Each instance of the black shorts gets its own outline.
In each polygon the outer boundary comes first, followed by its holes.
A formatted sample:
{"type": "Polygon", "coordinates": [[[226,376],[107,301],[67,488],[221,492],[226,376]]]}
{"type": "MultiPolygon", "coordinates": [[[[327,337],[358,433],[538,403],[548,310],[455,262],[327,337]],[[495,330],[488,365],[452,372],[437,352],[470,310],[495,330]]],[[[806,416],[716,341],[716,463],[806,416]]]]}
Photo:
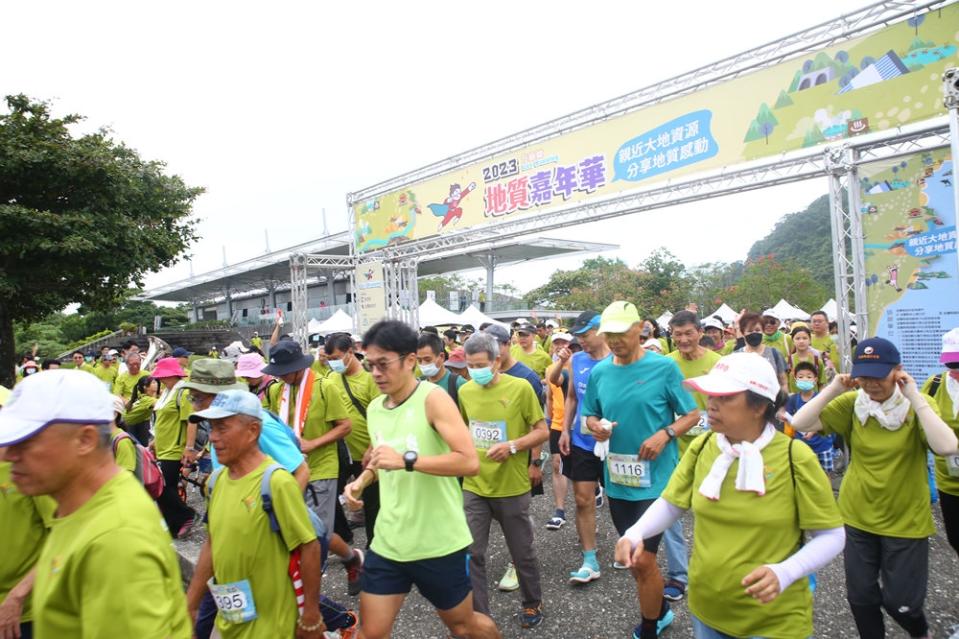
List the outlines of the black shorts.
{"type": "Polygon", "coordinates": [[[603,476],[603,462],[590,451],[586,451],[570,443],[570,455],[564,459],[563,468],[563,475],[575,482],[579,481],[584,482],[598,482],[602,480],[603,476]]]}
{"type": "Polygon", "coordinates": [[[367,551],[362,574],[362,591],[373,595],[385,595],[408,594],[414,584],[422,595],[437,609],[443,611],[455,608],[472,592],[472,586],[468,571],[469,555],[466,548],[445,556],[408,562],[397,562],[378,555],[372,550],[367,551]]]}
{"type": "MultiPolygon", "coordinates": [[[[609,509],[612,520],[619,535],[623,536],[626,530],[638,521],[655,500],[645,500],[633,501],[608,498],[609,509]]],[[[656,555],[662,537],[662,533],[644,540],[644,550],[656,555]]]]}
{"type": "MultiPolygon", "coordinates": [[[[551,455],[561,455],[559,444],[559,440],[562,434],[562,431],[552,430],[552,428],[549,432],[549,450],[551,455]]],[[[563,456],[565,462],[566,457],[567,456],[563,456]]]]}

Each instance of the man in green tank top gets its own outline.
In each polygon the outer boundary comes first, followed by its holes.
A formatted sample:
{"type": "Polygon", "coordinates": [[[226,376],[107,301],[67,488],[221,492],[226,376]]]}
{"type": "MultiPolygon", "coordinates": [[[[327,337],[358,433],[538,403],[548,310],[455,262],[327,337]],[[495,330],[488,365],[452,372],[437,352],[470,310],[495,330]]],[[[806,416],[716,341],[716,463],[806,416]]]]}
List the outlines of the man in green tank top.
{"type": "Polygon", "coordinates": [[[417,339],[415,331],[399,321],[382,321],[370,328],[362,341],[375,383],[383,394],[372,401],[367,409],[368,430],[373,448],[367,468],[343,491],[349,508],[357,509],[363,505],[357,498],[371,481],[379,481],[380,509],[375,528],[375,536],[365,560],[360,601],[361,635],[367,639],[390,637],[394,621],[413,585],[437,609],[438,615],[453,635],[485,639],[502,637],[490,617],[474,611],[471,581],[467,571],[467,550],[472,541],[464,512],[462,493],[456,477],[477,475],[481,464],[459,411],[447,393],[430,383],[415,378],[417,339]]]}

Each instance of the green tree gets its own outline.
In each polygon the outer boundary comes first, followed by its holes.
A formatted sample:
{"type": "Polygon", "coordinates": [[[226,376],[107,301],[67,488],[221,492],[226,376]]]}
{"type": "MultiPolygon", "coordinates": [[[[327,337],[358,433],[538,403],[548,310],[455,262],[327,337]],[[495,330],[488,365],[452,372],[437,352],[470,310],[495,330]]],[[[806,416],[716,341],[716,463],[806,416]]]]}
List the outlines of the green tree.
{"type": "Polygon", "coordinates": [[[775,109],[780,109],[795,104],[791,98],[785,90],[781,90],[776,102],[774,106],[775,109]]]}
{"type": "Polygon", "coordinates": [[[744,141],[749,142],[755,141],[761,138],[765,139],[766,144],[768,144],[768,137],[779,123],[772,111],[765,102],[760,105],[757,115],[751,122],[744,141]]]}
{"type": "Polygon", "coordinates": [[[690,300],[691,285],[685,267],[669,250],[660,248],[656,250],[638,265],[638,298],[629,300],[636,303],[650,314],[658,315],[667,310],[673,312],[684,308],[690,300]]]}
{"type": "Polygon", "coordinates": [[[140,288],[145,274],[174,264],[196,238],[190,207],[203,190],[187,186],[179,177],[165,174],[164,163],[142,160],[136,151],[112,139],[108,130],[75,137],[69,128],[82,119],[79,115],[52,116],[49,104],[17,95],[5,98],[9,113],[0,115],[0,338],[0,383],[12,385],[14,377],[14,322],[35,321],[74,302],[102,311],[120,302],[131,287],[140,288]]]}
{"type": "Polygon", "coordinates": [[[691,269],[688,274],[690,290],[689,299],[697,304],[702,315],[713,312],[717,308],[725,301],[724,297],[728,288],[738,282],[742,276],[744,268],[744,262],[725,263],[718,262],[702,264],[691,269]]]}
{"type": "Polygon", "coordinates": [[[581,267],[575,270],[554,272],[547,283],[527,293],[524,297],[527,304],[559,310],[592,309],[600,310],[615,300],[629,300],[640,304],[640,274],[627,266],[622,260],[597,257],[585,261],[581,267]]]}
{"type": "Polygon", "coordinates": [[[740,280],[725,290],[723,297],[727,304],[737,310],[744,308],[758,312],[775,305],[781,297],[794,305],[807,310],[819,308],[830,296],[829,292],[815,276],[812,272],[793,259],[781,259],[768,255],[747,261],[740,280]]]}
{"type": "Polygon", "coordinates": [[[834,280],[829,197],[824,195],[811,202],[806,209],[783,216],[768,235],[753,244],[748,254],[748,259],[754,261],[763,256],[770,255],[781,261],[795,261],[812,273],[816,280],[832,288],[834,280]]]}

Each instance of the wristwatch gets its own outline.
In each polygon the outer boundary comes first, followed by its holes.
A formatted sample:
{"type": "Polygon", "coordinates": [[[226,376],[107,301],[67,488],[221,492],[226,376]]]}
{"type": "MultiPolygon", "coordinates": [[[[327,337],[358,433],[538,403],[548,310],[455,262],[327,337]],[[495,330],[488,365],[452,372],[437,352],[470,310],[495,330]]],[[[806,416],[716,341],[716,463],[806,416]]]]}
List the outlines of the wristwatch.
{"type": "Polygon", "coordinates": [[[543,463],[544,463],[542,459],[541,458],[537,458],[531,461],[532,465],[538,468],[542,468],[543,463]]]}
{"type": "Polygon", "coordinates": [[[677,435],[675,431],[672,426],[668,426],[664,429],[670,439],[675,439],[677,435]]]}
{"type": "Polygon", "coordinates": [[[511,455],[515,455],[518,452],[516,444],[513,440],[508,442],[510,453],[511,455]]]}
{"type": "Polygon", "coordinates": [[[418,459],[418,452],[411,450],[407,450],[403,455],[403,459],[405,466],[405,470],[408,472],[413,472],[415,463],[418,459]]]}

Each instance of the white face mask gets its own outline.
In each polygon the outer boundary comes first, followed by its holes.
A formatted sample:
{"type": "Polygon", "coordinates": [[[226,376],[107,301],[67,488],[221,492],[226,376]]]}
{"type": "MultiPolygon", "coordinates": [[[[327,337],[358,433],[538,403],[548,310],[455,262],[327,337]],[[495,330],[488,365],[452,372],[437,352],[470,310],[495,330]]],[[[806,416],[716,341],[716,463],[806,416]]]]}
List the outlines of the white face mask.
{"type": "Polygon", "coordinates": [[[423,374],[426,378],[431,378],[436,376],[439,372],[439,368],[434,362],[429,364],[421,364],[420,369],[423,374]]]}
{"type": "Polygon", "coordinates": [[[329,359],[328,363],[330,367],[333,372],[341,373],[345,371],[346,367],[343,361],[338,359],[329,359]]]}

